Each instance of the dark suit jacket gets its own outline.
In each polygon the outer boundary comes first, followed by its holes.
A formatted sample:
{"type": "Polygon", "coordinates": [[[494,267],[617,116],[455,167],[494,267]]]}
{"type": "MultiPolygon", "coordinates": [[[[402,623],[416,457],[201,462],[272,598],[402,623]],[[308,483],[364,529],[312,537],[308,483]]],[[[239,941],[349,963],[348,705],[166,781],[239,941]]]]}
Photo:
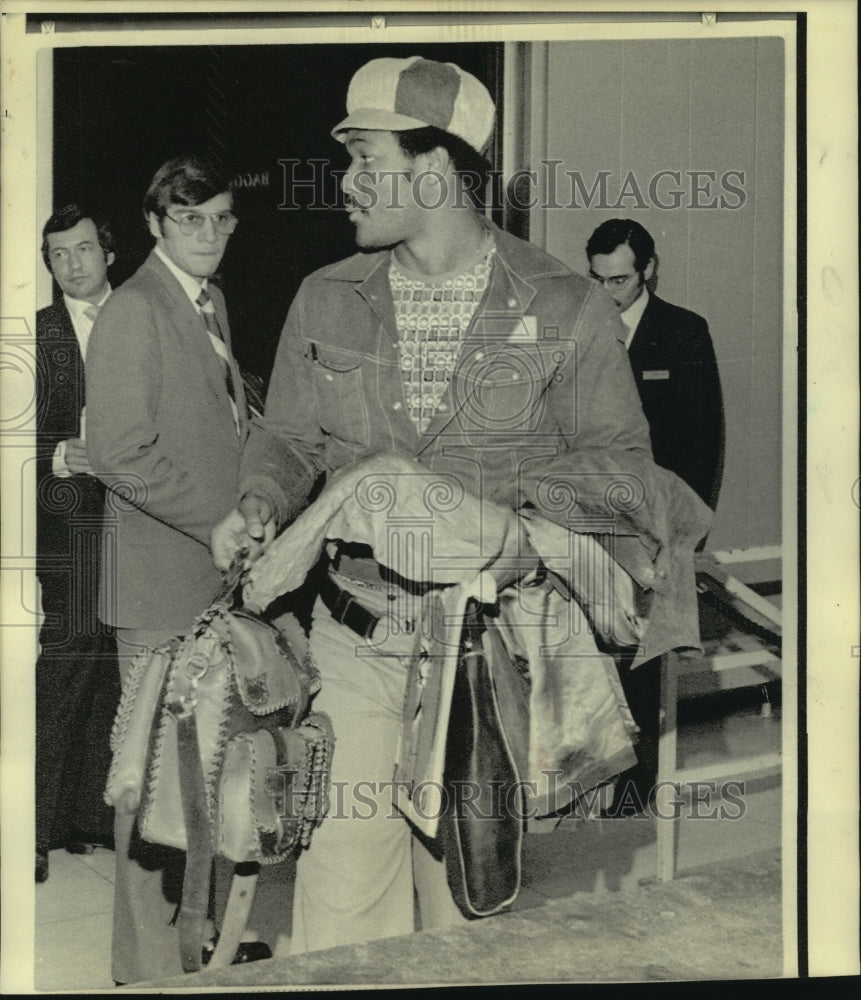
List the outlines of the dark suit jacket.
{"type": "Polygon", "coordinates": [[[629,357],[645,415],[649,424],[654,458],[657,464],[674,472],[692,487],[707,504],[716,509],[722,474],[724,437],[724,420],[721,389],[716,359],[706,320],[696,314],[651,295],[629,348],[629,357]]]}
{"type": "Polygon", "coordinates": [[[100,312],[89,341],[87,364],[87,448],[93,469],[111,489],[106,499],[105,536],[114,538],[115,568],[103,575],[100,591],[100,612],[104,620],[123,628],[185,630],[221,589],[221,575],[212,562],[209,546],[211,528],[236,505],[239,459],[247,428],[242,381],[230,347],[228,320],[222,294],[211,282],[210,292],[226,342],[241,415],[241,434],[235,430],[222,362],[214,351],[203,320],[176,279],[153,251],[138,271],[112,295],[100,312]]]}
{"type": "Polygon", "coordinates": [[[103,484],[95,477],[80,474],[60,479],[52,471],[53,454],[59,441],[80,436],[80,415],[85,402],[84,364],[70,316],[61,300],[37,312],[36,321],[37,393],[37,572],[42,588],[42,603],[46,618],[42,645],[63,645],[75,635],[88,635],[100,630],[96,614],[95,588],[99,562],[100,528],[105,492],[103,484]]]}

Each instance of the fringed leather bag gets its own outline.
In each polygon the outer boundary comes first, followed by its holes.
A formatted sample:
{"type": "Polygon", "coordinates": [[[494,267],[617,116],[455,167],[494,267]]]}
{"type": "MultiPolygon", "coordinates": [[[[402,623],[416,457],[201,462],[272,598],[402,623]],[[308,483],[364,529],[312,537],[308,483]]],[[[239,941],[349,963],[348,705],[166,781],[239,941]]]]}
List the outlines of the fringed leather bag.
{"type": "Polygon", "coordinates": [[[334,740],[328,717],[308,711],[310,697],[320,687],[301,626],[293,616],[283,616],[277,626],[243,608],[229,608],[239,572],[233,571],[224,592],[195,622],[191,632],[137,657],[127,676],[111,739],[113,759],[104,799],[118,810],[137,812],[140,835],[148,841],[184,850],[188,854],[178,923],[184,971],[200,969],[212,860],[217,854],[237,864],[236,872],[216,951],[208,963],[211,968],[230,964],[247,921],[259,865],[281,862],[305,845],[327,811],[330,763],[334,740]]]}

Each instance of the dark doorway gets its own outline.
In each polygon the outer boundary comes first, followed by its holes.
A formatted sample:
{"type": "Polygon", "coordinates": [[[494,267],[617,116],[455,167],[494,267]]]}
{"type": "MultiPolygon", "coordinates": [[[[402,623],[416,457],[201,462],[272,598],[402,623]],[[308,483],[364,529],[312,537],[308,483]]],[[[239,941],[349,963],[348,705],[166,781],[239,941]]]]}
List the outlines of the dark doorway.
{"type": "Polygon", "coordinates": [[[244,366],[267,379],[287,309],[304,275],[353,252],[352,228],[339,206],[338,172],[347,165],[343,149],[328,133],[344,116],[347,87],[353,74],[365,61],[382,55],[400,57],[414,55],[454,62],[484,81],[498,103],[502,88],[501,44],[297,45],[126,47],[86,47],[54,51],[54,206],[77,200],[102,210],[113,223],[119,248],[111,279],[117,286],[140,265],[153,245],[140,210],[144,192],[159,164],[185,152],[203,152],[219,160],[232,183],[239,222],[218,277],[226,293],[237,357],[244,366]]]}

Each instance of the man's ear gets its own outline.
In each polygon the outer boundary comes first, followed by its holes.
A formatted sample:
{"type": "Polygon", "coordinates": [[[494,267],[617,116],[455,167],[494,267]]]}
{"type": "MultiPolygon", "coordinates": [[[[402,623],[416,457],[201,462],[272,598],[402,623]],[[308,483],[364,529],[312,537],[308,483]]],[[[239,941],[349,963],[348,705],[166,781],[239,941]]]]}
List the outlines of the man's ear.
{"type": "Polygon", "coordinates": [[[110,252],[105,255],[106,266],[109,267],[114,263],[115,259],[115,252],[110,252]]]}
{"type": "Polygon", "coordinates": [[[161,228],[160,222],[157,216],[154,212],[150,212],[147,217],[147,222],[149,233],[156,239],[162,238],[163,234],[161,228]]]}
{"type": "Polygon", "coordinates": [[[445,148],[441,146],[437,146],[426,153],[419,155],[416,159],[421,161],[421,171],[426,171],[430,173],[430,179],[437,183],[446,175],[450,165],[450,158],[449,154],[445,148]]]}
{"type": "Polygon", "coordinates": [[[644,282],[650,281],[655,272],[655,266],[656,264],[654,256],[649,261],[646,267],[643,272],[643,278],[644,282]]]}

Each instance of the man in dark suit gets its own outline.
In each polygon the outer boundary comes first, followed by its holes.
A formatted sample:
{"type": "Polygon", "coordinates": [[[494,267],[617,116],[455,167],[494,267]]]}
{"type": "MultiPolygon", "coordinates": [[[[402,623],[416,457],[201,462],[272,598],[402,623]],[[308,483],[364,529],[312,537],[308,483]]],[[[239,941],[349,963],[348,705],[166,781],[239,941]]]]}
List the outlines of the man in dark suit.
{"type": "MultiPolygon", "coordinates": [[[[87,449],[91,466],[108,487],[114,518],[105,528],[114,536],[115,572],[101,576],[100,616],[116,628],[121,670],[126,670],[135,651],[163,643],[172,636],[187,632],[193,621],[217,595],[224,585],[208,551],[211,528],[232,508],[238,484],[239,458],[247,432],[248,418],[242,379],[233,355],[224,298],[212,281],[237,223],[227,182],[210,162],[193,155],[170,160],[157,171],[144,198],[144,216],[156,246],[138,271],[112,295],[95,324],[89,349],[87,372],[88,426],[87,449]]],[[[176,929],[171,924],[178,900],[183,854],[140,841],[133,816],[117,810],[115,829],[117,859],[113,945],[113,978],[128,983],[182,972],[176,929]]]]}
{"type": "MultiPolygon", "coordinates": [[[[724,424],[722,396],[717,363],[707,323],[700,315],[662,300],[649,289],[656,283],[657,257],[653,238],[643,226],[630,219],[612,219],[601,224],[590,236],[586,248],[591,277],[606,288],[617,305],[627,332],[626,344],[643,410],[648,422],[654,460],[680,477],[714,510],[717,504],[723,466],[724,424]]],[[[657,773],[657,750],[660,684],[660,659],[651,659],[632,671],[627,662],[619,663],[622,682],[630,707],[641,732],[637,748],[638,766],[619,780],[613,811],[637,810],[648,801],[657,773]]]]}
{"type": "Polygon", "coordinates": [[[36,668],[36,882],[48,878],[48,850],[62,846],[76,853],[91,853],[94,845],[113,846],[113,815],[102,799],[110,761],[109,736],[119,697],[114,630],[98,620],[96,603],[105,486],[91,474],[85,448],[84,358],[95,314],[112,293],[106,272],[114,260],[113,238],[106,222],[72,204],[53,214],[43,228],[42,255],[63,296],[37,313],[36,332],[37,370],[37,570],[44,616],[36,668]]]}
{"type": "Polygon", "coordinates": [[[586,247],[591,277],[605,286],[617,304],[628,333],[626,343],[640,398],[649,425],[655,461],[687,482],[713,510],[717,505],[722,469],[724,430],[722,397],[717,364],[708,326],[702,316],[664,301],[648,289],[656,280],[657,259],[653,239],[643,226],[633,220],[612,219],[599,226],[590,237],[586,247]]]}

